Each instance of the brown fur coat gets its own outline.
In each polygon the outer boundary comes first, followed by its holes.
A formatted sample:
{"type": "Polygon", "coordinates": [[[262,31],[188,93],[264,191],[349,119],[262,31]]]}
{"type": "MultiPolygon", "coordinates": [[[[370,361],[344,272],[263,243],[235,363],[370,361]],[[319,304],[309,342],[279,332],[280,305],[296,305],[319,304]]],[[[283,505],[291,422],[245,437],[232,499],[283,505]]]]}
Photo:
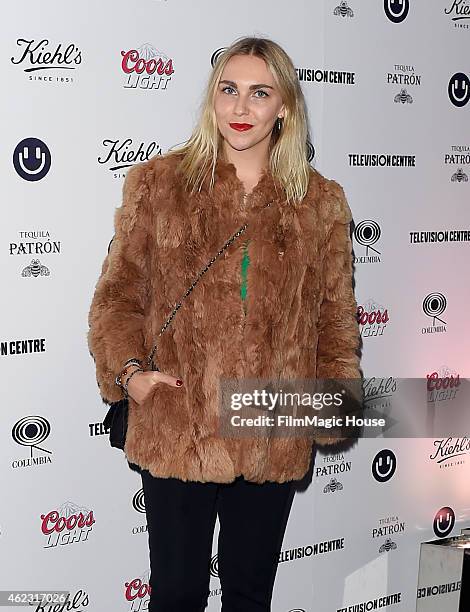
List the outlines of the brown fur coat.
{"type": "MultiPolygon", "coordinates": [[[[95,361],[97,381],[103,402],[111,403],[124,397],[114,378],[129,357],[147,358],[162,325],[200,270],[246,220],[249,228],[211,267],[179,309],[173,321],[160,338],[155,361],[161,371],[183,379],[180,389],[158,382],[140,406],[130,398],[128,431],[125,452],[128,459],[158,476],[197,481],[231,482],[238,474],[253,482],[297,480],[303,478],[309,467],[314,441],[306,437],[251,437],[227,439],[217,435],[218,378],[360,378],[358,350],[360,337],[352,284],[352,260],[349,227],[352,216],[341,186],[312,169],[308,192],[300,205],[286,204],[281,187],[267,171],[243,205],[243,186],[232,163],[217,161],[215,187],[210,193],[208,177],[200,193],[189,197],[177,172],[178,157],[155,157],[128,170],[123,189],[123,204],[115,211],[115,236],[98,280],[89,313],[88,346],[95,361]],[[244,239],[250,239],[246,321],[240,292],[242,252],[244,239]]],[[[314,437],[317,443],[328,445],[338,439],[324,435],[314,437]]]]}

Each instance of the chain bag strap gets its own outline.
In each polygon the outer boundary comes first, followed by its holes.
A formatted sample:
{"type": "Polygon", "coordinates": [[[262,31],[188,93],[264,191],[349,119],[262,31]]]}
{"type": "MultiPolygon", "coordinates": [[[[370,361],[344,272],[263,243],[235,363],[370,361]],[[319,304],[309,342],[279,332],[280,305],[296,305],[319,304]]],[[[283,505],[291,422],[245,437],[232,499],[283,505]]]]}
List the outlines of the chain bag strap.
{"type": "MultiPolygon", "coordinates": [[[[224,245],[200,272],[177,304],[168,318],[162,327],[157,337],[158,339],[170,324],[182,304],[183,300],[190,294],[200,279],[215,261],[234,241],[237,238],[246,230],[247,224],[245,223],[238,231],[234,233],[224,245]]],[[[146,362],[147,366],[151,365],[151,369],[154,371],[159,371],[159,368],[155,364],[153,359],[157,348],[157,344],[156,342],[146,362]]]]}
{"type": "MultiPolygon", "coordinates": [[[[127,396],[122,399],[111,404],[107,414],[103,422],[104,427],[110,430],[109,437],[111,446],[124,450],[127,434],[129,403],[127,396]]],[[[157,337],[160,337],[170,323],[181,306],[183,301],[192,291],[199,280],[220,255],[247,229],[246,222],[241,228],[234,233],[217,253],[199,273],[172,312],[162,327],[157,337]]],[[[155,344],[147,360],[146,365],[151,365],[153,371],[160,371],[153,359],[157,348],[157,344],[155,344]]],[[[129,463],[130,468],[139,471],[137,464],[129,463]]],[[[269,207],[271,203],[270,201],[265,207],[269,207]]]]}

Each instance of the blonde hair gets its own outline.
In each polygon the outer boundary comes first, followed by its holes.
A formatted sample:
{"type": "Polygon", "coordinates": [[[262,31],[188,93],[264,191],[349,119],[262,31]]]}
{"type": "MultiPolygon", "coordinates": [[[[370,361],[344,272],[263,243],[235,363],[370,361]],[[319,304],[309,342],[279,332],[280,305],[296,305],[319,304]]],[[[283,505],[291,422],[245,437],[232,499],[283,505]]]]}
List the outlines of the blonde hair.
{"type": "Polygon", "coordinates": [[[186,181],[186,188],[192,193],[199,191],[207,173],[211,172],[210,189],[213,187],[215,166],[218,156],[221,151],[222,137],[218,128],[214,108],[214,99],[222,73],[228,61],[235,55],[252,55],[263,59],[269,68],[278,87],[285,107],[285,113],[280,130],[277,120],[272,132],[269,150],[269,171],[283,185],[288,203],[295,201],[300,202],[306,194],[311,168],[307,158],[308,127],[305,100],[292,61],[284,50],[272,40],[254,37],[244,37],[234,41],[218,58],[209,77],[200,113],[200,118],[191,136],[184,145],[176,149],[172,148],[166,155],[184,154],[178,168],[186,181]]]}

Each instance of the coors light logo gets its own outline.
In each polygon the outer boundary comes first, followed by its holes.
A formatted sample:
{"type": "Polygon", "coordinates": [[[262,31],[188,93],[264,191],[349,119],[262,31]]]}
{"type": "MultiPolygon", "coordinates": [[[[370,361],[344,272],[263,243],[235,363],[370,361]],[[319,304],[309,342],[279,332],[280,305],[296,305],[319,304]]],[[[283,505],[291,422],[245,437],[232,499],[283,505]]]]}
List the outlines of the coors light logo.
{"type": "Polygon", "coordinates": [[[125,599],[130,605],[129,612],[135,612],[146,611],[148,608],[151,591],[150,580],[150,571],[146,570],[142,575],[125,582],[125,588],[124,595],[125,599]]]}
{"type": "Polygon", "coordinates": [[[136,49],[121,50],[121,68],[126,77],[124,84],[124,88],[150,90],[166,90],[174,72],[173,64],[173,60],[164,53],[158,50],[152,45],[147,43],[136,49]]]}
{"type": "Polygon", "coordinates": [[[88,536],[96,521],[93,515],[93,510],[79,506],[73,502],[67,501],[58,508],[41,515],[41,531],[46,537],[46,542],[43,548],[51,548],[88,540],[88,536]]]}

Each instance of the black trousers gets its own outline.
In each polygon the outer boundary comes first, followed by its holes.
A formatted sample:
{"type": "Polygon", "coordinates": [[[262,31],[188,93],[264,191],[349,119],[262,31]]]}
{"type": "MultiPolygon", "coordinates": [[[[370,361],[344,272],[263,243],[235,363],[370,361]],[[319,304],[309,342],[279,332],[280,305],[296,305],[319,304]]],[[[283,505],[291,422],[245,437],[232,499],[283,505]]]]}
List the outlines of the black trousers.
{"type": "Polygon", "coordinates": [[[221,582],[223,612],[269,612],[279,555],[295,491],[293,481],[282,483],[267,482],[260,484],[250,482],[239,476],[233,483],[186,482],[179,479],[154,477],[146,470],[141,470],[147,519],[150,560],[150,583],[151,591],[149,612],[203,612],[207,604],[210,578],[213,534],[217,513],[219,517],[219,532],[216,568],[221,582]]]}

